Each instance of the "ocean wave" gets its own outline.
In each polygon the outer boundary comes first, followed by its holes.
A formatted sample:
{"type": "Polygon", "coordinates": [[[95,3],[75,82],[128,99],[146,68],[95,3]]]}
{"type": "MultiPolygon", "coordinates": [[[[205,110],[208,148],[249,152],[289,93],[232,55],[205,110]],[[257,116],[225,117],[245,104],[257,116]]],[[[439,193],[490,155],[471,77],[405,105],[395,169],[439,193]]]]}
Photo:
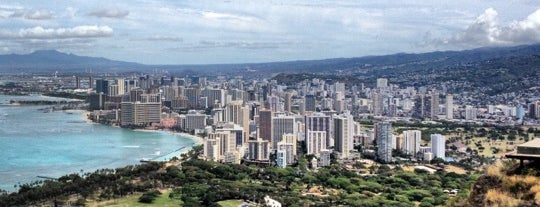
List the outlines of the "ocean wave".
{"type": "Polygon", "coordinates": [[[140,146],[136,145],[128,145],[124,146],[121,146],[121,148],[140,148],[140,146]]]}

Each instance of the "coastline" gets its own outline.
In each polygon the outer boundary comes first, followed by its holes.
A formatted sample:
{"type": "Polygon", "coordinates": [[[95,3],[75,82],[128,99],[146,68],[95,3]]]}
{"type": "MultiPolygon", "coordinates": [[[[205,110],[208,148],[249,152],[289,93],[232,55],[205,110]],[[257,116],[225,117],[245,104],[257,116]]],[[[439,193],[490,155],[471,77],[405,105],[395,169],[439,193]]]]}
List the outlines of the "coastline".
{"type": "Polygon", "coordinates": [[[204,139],[201,137],[194,135],[189,134],[187,133],[171,131],[172,130],[161,130],[143,129],[134,129],[134,131],[149,132],[163,132],[168,133],[179,136],[186,137],[194,141],[193,147],[194,146],[199,145],[204,143],[204,139]]]}
{"type": "MultiPolygon", "coordinates": [[[[183,149],[178,152],[179,153],[174,155],[180,157],[181,155],[186,153],[194,147],[194,146],[201,145],[204,143],[204,138],[186,133],[180,132],[174,132],[176,131],[157,129],[158,130],[150,129],[133,129],[133,131],[157,133],[161,132],[166,133],[172,134],[173,135],[187,138],[193,141],[194,142],[191,146],[187,146],[183,149]]],[[[66,112],[76,112],[76,113],[80,112],[82,116],[83,117],[81,117],[84,122],[88,124],[99,124],[90,119],[89,116],[92,112],[86,110],[72,109],[70,110],[63,110],[66,112]]],[[[119,126],[115,126],[109,125],[107,126],[120,128],[119,126]]],[[[167,158],[166,161],[170,161],[170,157],[164,157],[167,158]]]]}
{"type": "Polygon", "coordinates": [[[161,130],[141,129],[133,129],[134,131],[145,132],[150,132],[154,133],[159,132],[168,133],[177,136],[186,137],[194,141],[194,142],[191,146],[187,146],[182,149],[166,154],[159,155],[159,156],[152,159],[154,161],[164,161],[168,163],[171,162],[172,157],[180,157],[184,154],[185,154],[195,146],[201,145],[204,143],[204,139],[201,137],[189,134],[188,133],[176,132],[168,130],[161,130]]]}

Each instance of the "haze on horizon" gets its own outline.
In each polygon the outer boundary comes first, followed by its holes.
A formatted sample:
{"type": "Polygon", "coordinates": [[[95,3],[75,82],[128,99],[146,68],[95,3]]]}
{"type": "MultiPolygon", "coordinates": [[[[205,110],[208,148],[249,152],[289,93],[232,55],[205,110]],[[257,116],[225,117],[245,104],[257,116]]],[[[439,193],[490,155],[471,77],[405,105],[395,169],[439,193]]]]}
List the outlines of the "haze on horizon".
{"type": "Polygon", "coordinates": [[[488,46],[508,46],[540,42],[540,2],[534,0],[514,1],[468,1],[464,0],[442,1],[394,1],[386,0],[374,2],[362,1],[303,1],[299,0],[253,1],[228,0],[222,1],[203,0],[170,2],[166,1],[123,0],[106,2],[80,1],[54,2],[31,0],[22,2],[6,1],[0,3],[0,54],[29,53],[36,50],[51,49],[82,55],[106,57],[112,59],[150,64],[199,64],[265,62],[310,59],[318,59],[388,54],[402,52],[414,53],[441,50],[457,50],[488,46]]]}

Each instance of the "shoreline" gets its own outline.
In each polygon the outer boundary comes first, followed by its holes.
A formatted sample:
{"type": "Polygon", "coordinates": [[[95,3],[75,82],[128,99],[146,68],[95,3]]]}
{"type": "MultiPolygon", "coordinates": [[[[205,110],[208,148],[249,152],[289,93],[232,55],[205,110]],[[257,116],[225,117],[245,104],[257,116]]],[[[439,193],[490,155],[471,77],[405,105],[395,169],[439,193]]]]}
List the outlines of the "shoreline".
{"type": "Polygon", "coordinates": [[[185,137],[195,142],[189,146],[189,145],[184,147],[184,148],[177,151],[170,152],[166,152],[169,154],[160,155],[154,158],[153,161],[163,161],[167,163],[170,163],[172,158],[175,157],[179,158],[183,155],[187,153],[195,146],[201,145],[204,143],[204,139],[201,137],[181,132],[176,132],[169,130],[162,130],[142,129],[133,129],[133,131],[146,132],[157,133],[155,132],[162,133],[167,133],[172,135],[177,136],[185,137]],[[172,154],[176,152],[178,152],[178,154],[172,154]],[[161,160],[157,160],[158,157],[161,160]]]}
{"type": "Polygon", "coordinates": [[[179,136],[186,137],[194,141],[193,147],[194,146],[199,145],[204,143],[204,138],[195,135],[187,134],[189,133],[170,131],[172,130],[163,130],[141,129],[133,129],[134,131],[149,132],[162,132],[171,134],[179,136]]]}
{"type": "MultiPolygon", "coordinates": [[[[204,138],[186,133],[182,132],[176,132],[168,129],[162,130],[164,129],[131,129],[134,131],[144,132],[159,133],[168,133],[173,135],[187,138],[193,141],[193,144],[190,146],[188,146],[184,149],[180,150],[178,154],[176,155],[179,157],[184,154],[188,152],[190,150],[195,146],[196,146],[204,144],[204,138]]],[[[64,112],[80,112],[82,116],[83,121],[88,124],[101,124],[95,122],[89,118],[89,116],[92,112],[86,110],[76,109],[71,109],[67,110],[64,110],[64,112]]],[[[111,125],[103,124],[110,127],[120,128],[122,127],[116,126],[111,125]]],[[[170,161],[170,158],[165,161],[168,162],[170,161]]]]}

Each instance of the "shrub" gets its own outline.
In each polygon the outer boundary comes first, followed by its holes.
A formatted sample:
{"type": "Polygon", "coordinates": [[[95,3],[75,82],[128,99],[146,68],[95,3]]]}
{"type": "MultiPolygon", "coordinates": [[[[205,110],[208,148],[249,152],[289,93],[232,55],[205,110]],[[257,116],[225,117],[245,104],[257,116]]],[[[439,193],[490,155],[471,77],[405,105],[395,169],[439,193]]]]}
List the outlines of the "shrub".
{"type": "Polygon", "coordinates": [[[141,203],[151,203],[162,193],[154,189],[154,191],[147,192],[142,195],[138,200],[141,203]]]}
{"type": "Polygon", "coordinates": [[[484,202],[485,206],[508,207],[516,206],[520,203],[520,199],[516,199],[504,192],[497,190],[491,189],[493,190],[488,190],[488,191],[485,196],[484,202]]]}

